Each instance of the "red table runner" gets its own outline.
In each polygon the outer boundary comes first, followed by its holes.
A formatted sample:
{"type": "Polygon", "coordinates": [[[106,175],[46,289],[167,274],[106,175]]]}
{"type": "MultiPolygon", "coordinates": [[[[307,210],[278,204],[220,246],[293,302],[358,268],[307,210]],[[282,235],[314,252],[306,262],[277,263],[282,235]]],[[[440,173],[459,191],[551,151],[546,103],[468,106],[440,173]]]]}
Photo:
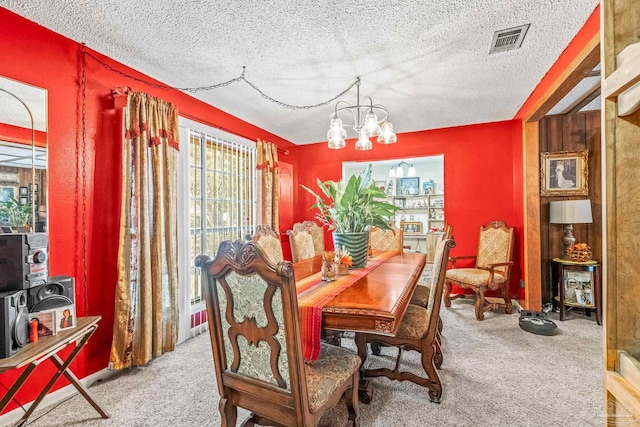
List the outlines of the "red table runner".
{"type": "Polygon", "coordinates": [[[320,352],[320,339],[322,327],[322,313],[324,306],[340,293],[376,268],[386,260],[398,253],[390,250],[390,252],[379,252],[369,259],[365,268],[350,270],[347,276],[337,276],[337,280],[330,282],[322,281],[320,272],[296,281],[296,287],[298,298],[298,305],[302,327],[301,332],[304,358],[308,361],[313,361],[318,359],[320,352]]]}

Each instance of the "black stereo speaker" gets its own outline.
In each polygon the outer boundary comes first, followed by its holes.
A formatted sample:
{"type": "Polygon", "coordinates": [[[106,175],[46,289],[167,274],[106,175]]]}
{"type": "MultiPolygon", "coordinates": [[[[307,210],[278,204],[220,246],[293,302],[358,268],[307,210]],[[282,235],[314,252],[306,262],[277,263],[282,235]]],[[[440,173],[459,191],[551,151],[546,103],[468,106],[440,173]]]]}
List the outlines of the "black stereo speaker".
{"type": "Polygon", "coordinates": [[[12,233],[10,234],[0,234],[0,292],[4,291],[23,290],[44,283],[48,277],[47,258],[47,254],[48,238],[46,233],[12,233]]]}
{"type": "Polygon", "coordinates": [[[51,277],[43,284],[30,288],[26,291],[28,296],[27,300],[28,312],[36,312],[53,309],[59,307],[73,305],[75,301],[74,278],[67,276],[51,277]]]}
{"type": "Polygon", "coordinates": [[[0,292],[0,358],[10,357],[19,349],[28,343],[29,337],[29,320],[28,316],[26,292],[23,291],[0,292]]]}

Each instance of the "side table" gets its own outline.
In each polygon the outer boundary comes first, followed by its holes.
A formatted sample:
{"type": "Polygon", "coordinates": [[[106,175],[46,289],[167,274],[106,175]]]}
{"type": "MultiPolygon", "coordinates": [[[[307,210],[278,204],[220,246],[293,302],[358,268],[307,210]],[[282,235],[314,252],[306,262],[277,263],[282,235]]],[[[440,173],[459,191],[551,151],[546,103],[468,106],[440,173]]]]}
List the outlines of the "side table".
{"type": "Polygon", "coordinates": [[[595,310],[597,324],[601,326],[602,312],[602,297],[600,264],[596,261],[578,262],[557,258],[550,261],[550,272],[553,296],[553,301],[559,310],[559,320],[563,322],[566,312],[572,309],[584,309],[589,317],[591,310],[595,310]]]}
{"type": "Polygon", "coordinates": [[[17,426],[24,426],[28,419],[38,406],[58,379],[64,375],[78,391],[94,408],[103,418],[109,418],[108,414],[104,411],[92,397],[87,389],[81,384],[76,376],[70,371],[69,366],[96,330],[101,316],[93,316],[91,317],[81,317],[77,319],[77,327],[63,331],[54,336],[40,337],[37,342],[28,344],[11,357],[0,359],[0,373],[14,369],[18,369],[26,366],[26,368],[0,401],[0,411],[2,411],[25,382],[37,366],[46,360],[50,360],[58,369],[23,416],[17,426]],[[56,353],[76,341],[76,347],[64,361],[56,353]]]}

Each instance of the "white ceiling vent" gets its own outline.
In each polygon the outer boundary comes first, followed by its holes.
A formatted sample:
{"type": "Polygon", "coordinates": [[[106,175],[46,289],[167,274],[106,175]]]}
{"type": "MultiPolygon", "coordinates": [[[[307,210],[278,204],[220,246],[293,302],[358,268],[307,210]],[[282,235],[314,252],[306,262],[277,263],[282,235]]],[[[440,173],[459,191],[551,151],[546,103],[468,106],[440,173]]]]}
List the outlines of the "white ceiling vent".
{"type": "Polygon", "coordinates": [[[498,31],[494,33],[489,54],[520,48],[527,32],[529,28],[530,24],[520,26],[498,31]]]}

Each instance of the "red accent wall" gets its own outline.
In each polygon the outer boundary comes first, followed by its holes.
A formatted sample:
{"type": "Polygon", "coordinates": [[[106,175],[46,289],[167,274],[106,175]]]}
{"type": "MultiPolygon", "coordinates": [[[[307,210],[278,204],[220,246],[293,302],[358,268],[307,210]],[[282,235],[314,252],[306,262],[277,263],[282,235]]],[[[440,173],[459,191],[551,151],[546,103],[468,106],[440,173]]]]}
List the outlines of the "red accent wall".
{"type": "MultiPolygon", "coordinates": [[[[290,151],[290,156],[282,155],[282,160],[296,165],[296,146],[272,134],[180,92],[155,89],[107,70],[92,59],[87,58],[87,143],[86,152],[87,282],[83,284],[81,244],[81,193],[76,183],[81,164],[79,146],[81,123],[80,71],[81,45],[0,7],[0,75],[47,89],[48,93],[49,201],[50,275],[75,275],[78,315],[102,315],[101,326],[71,367],[80,379],[105,368],[108,362],[112,333],[119,223],[121,158],[121,123],[110,94],[111,89],[125,85],[176,104],[181,113],[193,119],[237,133],[253,140],[261,138],[290,151]],[[85,295],[89,302],[88,314],[83,311],[85,295]]],[[[48,362],[39,367],[15,398],[23,404],[33,400],[52,374],[52,365],[48,362]]],[[[88,50],[116,69],[146,80],[153,80],[142,74],[95,52],[88,50]]],[[[0,375],[0,384],[10,386],[21,372],[10,372],[0,375]]],[[[62,378],[53,389],[69,384],[62,378]]],[[[7,411],[17,406],[12,402],[7,411]]]]}
{"type": "MultiPolygon", "coordinates": [[[[373,150],[364,152],[354,150],[354,140],[347,141],[347,148],[340,150],[330,150],[325,143],[299,146],[300,167],[297,172],[299,182],[317,191],[316,178],[323,180],[340,180],[342,172],[342,161],[369,161],[393,159],[408,159],[415,157],[444,154],[445,215],[448,223],[454,226],[454,234],[457,246],[452,251],[452,255],[471,255],[476,254],[479,226],[496,219],[505,220],[507,224],[516,228],[517,243],[514,249],[515,267],[512,271],[510,289],[512,297],[522,298],[522,293],[518,285],[523,265],[521,239],[523,225],[522,176],[522,140],[520,120],[490,123],[399,134],[397,143],[392,145],[374,144],[373,150]]],[[[304,191],[298,191],[296,222],[314,218],[316,212],[309,207],[313,204],[313,197],[304,191]]],[[[328,233],[326,239],[328,245],[333,244],[328,233]]]]}

